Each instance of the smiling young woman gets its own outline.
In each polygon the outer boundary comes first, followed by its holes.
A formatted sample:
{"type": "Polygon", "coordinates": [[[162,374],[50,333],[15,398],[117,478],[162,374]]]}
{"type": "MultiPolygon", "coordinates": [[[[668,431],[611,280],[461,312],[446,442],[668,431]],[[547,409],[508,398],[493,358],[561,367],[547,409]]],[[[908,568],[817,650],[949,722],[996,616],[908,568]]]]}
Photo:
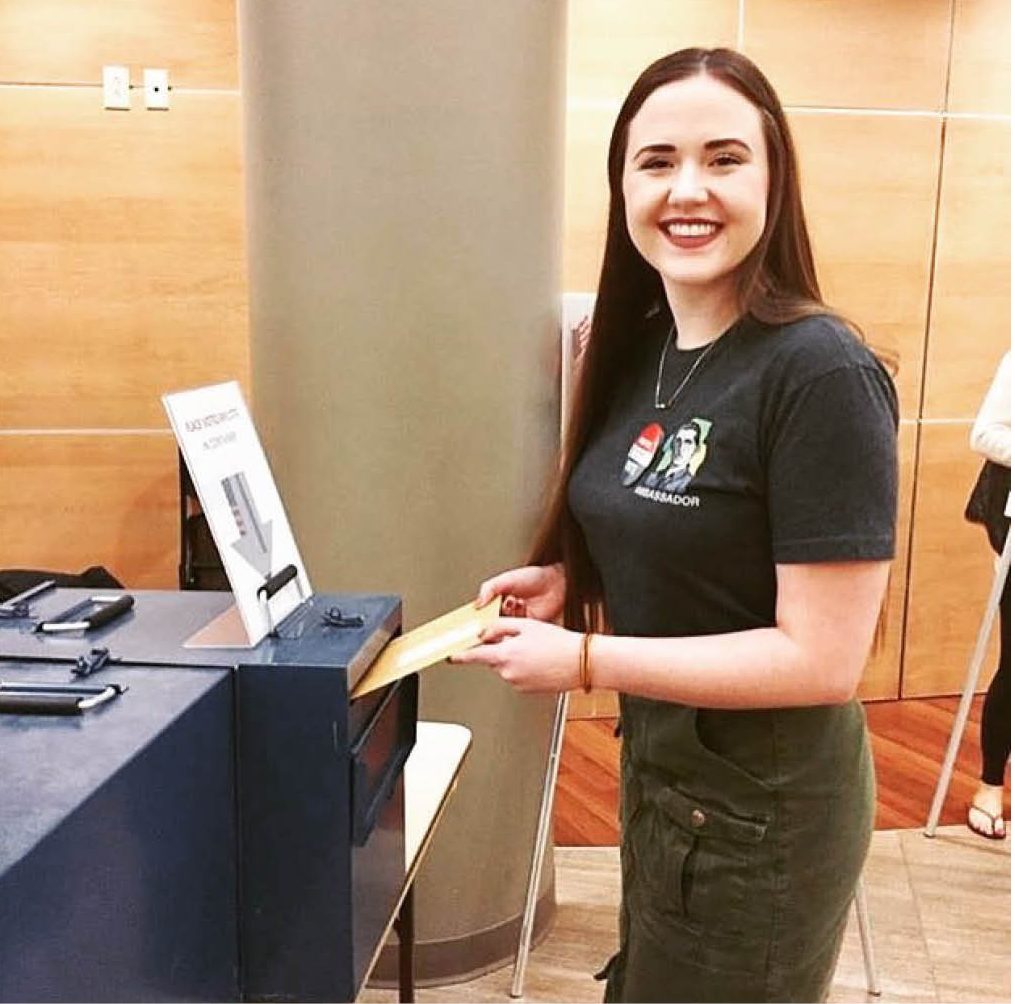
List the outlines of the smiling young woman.
{"type": "Polygon", "coordinates": [[[853,892],[867,851],[873,816],[873,777],[863,712],[853,696],[871,643],[894,549],[897,404],[891,377],[851,327],[821,301],[804,217],[792,140],[776,95],[755,64],[731,50],[687,49],[655,62],[637,79],[618,116],[607,157],[611,196],[604,263],[558,481],[528,566],[502,573],[481,584],[478,603],[502,594],[505,615],[461,661],[484,663],[523,692],[594,686],[619,691],[623,734],[620,946],[602,973],[608,1001],[817,1001],[827,993],[853,892]]]}
{"type": "Polygon", "coordinates": [[[671,312],[677,320],[677,344],[686,350],[708,343],[721,333],[702,326],[702,320],[716,318],[730,322],[739,314],[736,289],[736,270],[759,241],[765,226],[768,185],[768,161],[760,114],[752,103],[711,76],[701,75],[661,86],[649,95],[629,126],[622,184],[628,234],[639,254],[659,273],[671,312]]]}

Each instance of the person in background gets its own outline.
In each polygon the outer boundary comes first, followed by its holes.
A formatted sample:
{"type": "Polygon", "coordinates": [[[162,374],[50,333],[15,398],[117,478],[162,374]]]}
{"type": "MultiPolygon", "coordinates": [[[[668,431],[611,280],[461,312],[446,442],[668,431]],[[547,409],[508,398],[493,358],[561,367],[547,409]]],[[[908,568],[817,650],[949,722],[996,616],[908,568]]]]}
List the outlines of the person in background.
{"type": "MultiPolygon", "coordinates": [[[[981,722],[982,771],[980,784],[967,811],[967,825],[975,832],[991,839],[1003,839],[1007,833],[1004,815],[1004,774],[1010,754],[1011,733],[1010,658],[1011,583],[1009,570],[1000,599],[1000,650],[998,666],[984,700],[981,722]]],[[[993,472],[1010,485],[1011,451],[1011,388],[1010,353],[1005,353],[975,419],[970,438],[971,448],[987,460],[1005,470],[993,472]]],[[[1007,492],[995,489],[992,494],[996,500],[986,513],[988,534],[995,550],[1000,554],[1010,521],[1001,512],[1007,492]]]]}
{"type": "Polygon", "coordinates": [[[854,331],[821,300],[805,221],[792,138],[778,98],[759,68],[735,50],[694,48],[676,52],[650,65],[632,86],[614,126],[607,157],[610,198],[605,256],[557,482],[529,563],[481,583],[477,604],[503,596],[502,615],[458,661],[486,664],[521,692],[554,692],[595,687],[620,693],[622,737],[620,948],[601,972],[607,1001],[819,1001],[828,992],[854,890],[869,846],[873,817],[873,773],[863,711],[854,696],[878,621],[894,549],[897,497],[897,399],[890,374],[854,331]],[[688,428],[708,431],[707,455],[677,492],[646,486],[669,438],[688,428]]]}

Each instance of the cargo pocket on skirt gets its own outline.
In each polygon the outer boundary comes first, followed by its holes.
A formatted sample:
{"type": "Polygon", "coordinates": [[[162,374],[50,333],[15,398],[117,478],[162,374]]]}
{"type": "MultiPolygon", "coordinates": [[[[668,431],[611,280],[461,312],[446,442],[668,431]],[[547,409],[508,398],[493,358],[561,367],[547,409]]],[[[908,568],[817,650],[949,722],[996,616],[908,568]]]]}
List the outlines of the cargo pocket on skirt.
{"type": "Polygon", "coordinates": [[[656,789],[637,834],[638,870],[630,898],[632,912],[637,911],[638,945],[631,958],[672,959],[666,966],[673,978],[688,984],[708,971],[736,982],[742,973],[748,980],[747,998],[738,994],[723,999],[761,999],[749,996],[762,984],[773,934],[775,907],[775,861],[769,841],[764,840],[770,823],[766,817],[741,815],[668,786],[656,789]]]}
{"type": "Polygon", "coordinates": [[[772,859],[769,846],[764,842],[768,826],[768,818],[742,815],[695,799],[676,788],[664,788],[657,793],[658,805],[669,826],[666,841],[669,850],[667,876],[672,899],[677,902],[687,923],[703,930],[716,930],[725,935],[742,935],[753,929],[774,892],[772,859]]]}

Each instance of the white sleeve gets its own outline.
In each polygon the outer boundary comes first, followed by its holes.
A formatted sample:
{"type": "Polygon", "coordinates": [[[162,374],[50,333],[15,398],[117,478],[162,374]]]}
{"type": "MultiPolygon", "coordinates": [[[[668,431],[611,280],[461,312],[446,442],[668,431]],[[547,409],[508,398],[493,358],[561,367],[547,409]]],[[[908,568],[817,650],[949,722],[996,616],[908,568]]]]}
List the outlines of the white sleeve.
{"type": "Polygon", "coordinates": [[[970,438],[970,448],[996,463],[1011,467],[1011,396],[1010,353],[1005,353],[990,388],[981,405],[973,425],[970,438]]]}

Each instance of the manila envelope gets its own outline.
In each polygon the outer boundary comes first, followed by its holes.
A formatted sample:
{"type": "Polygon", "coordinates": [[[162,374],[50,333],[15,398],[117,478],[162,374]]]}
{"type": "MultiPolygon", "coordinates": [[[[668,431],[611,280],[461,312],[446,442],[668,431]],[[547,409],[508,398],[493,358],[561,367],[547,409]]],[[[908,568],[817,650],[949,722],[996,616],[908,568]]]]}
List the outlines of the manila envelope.
{"type": "Polygon", "coordinates": [[[478,644],[480,631],[499,616],[501,601],[499,596],[481,609],[471,603],[466,604],[423,625],[391,641],[355,686],[351,696],[355,699],[387,685],[401,678],[435,664],[454,654],[458,654],[478,644]]]}

